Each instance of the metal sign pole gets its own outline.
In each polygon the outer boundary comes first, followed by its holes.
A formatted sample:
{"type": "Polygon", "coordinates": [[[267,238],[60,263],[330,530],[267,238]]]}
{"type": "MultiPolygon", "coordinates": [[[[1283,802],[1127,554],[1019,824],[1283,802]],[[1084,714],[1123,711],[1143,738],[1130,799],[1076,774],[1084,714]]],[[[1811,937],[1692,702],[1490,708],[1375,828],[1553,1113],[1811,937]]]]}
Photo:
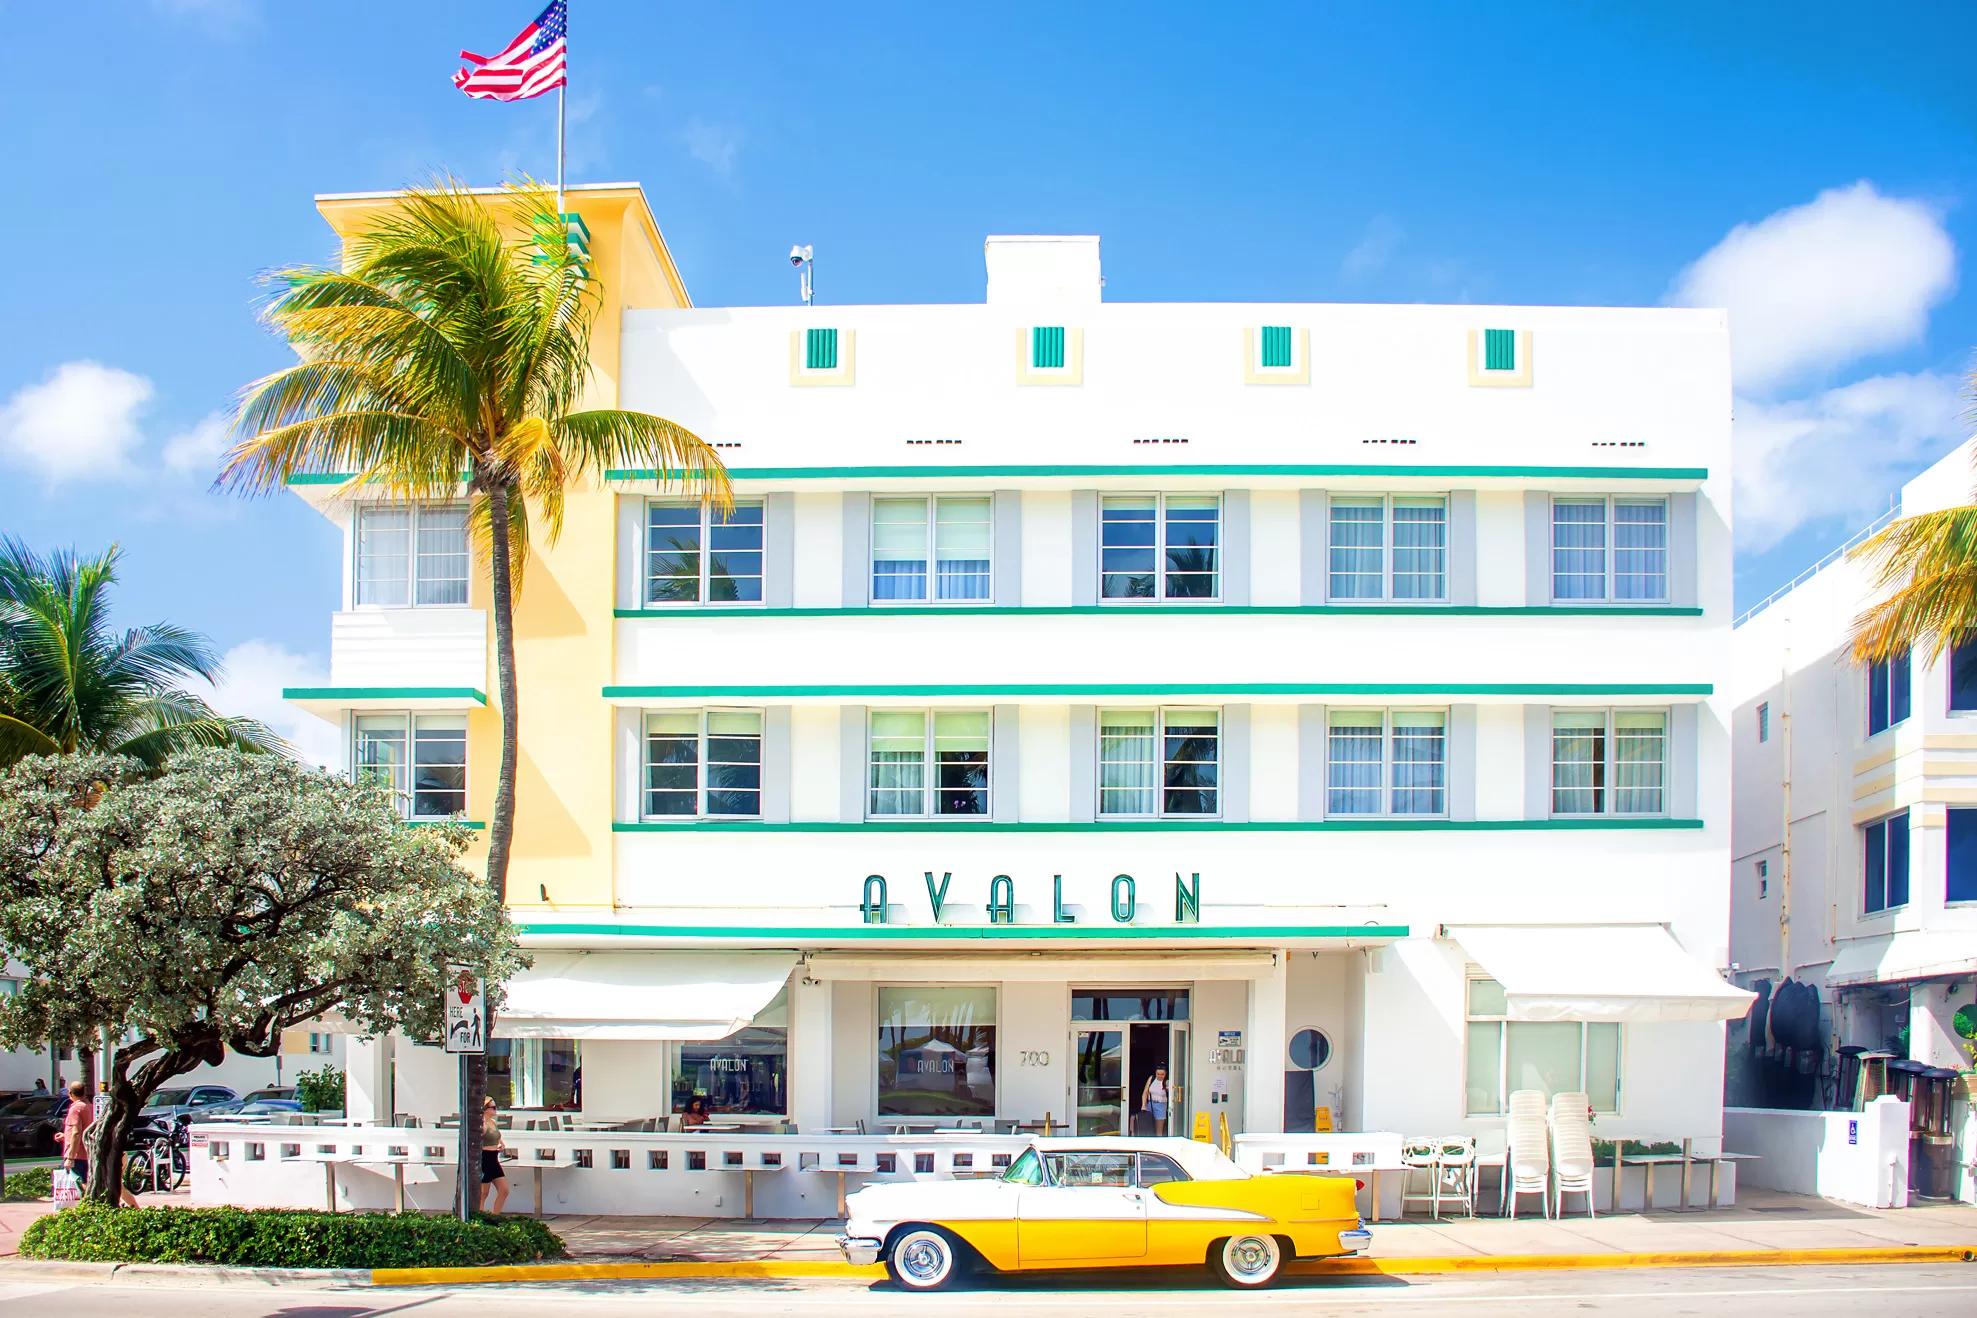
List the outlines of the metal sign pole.
{"type": "Polygon", "coordinates": [[[478,1140],[480,1112],[475,1109],[471,1069],[475,1058],[486,1053],[486,1021],[484,984],[470,967],[449,966],[443,1005],[444,1046],[448,1053],[459,1055],[459,1119],[456,1178],[458,1219],[469,1222],[478,1204],[478,1140]]]}

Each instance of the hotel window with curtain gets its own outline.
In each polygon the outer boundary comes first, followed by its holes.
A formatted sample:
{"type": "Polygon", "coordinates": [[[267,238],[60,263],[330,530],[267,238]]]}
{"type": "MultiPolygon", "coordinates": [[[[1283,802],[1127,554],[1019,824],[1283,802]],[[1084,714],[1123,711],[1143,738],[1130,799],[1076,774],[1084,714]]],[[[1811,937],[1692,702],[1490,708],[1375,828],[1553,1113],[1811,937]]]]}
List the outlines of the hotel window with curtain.
{"type": "Polygon", "coordinates": [[[1659,815],[1667,810],[1668,729],[1669,717],[1667,711],[1555,710],[1552,716],[1551,812],[1554,816],[1659,815]]]}
{"type": "Polygon", "coordinates": [[[702,710],[650,711],[645,715],[642,814],[647,819],[684,819],[702,817],[759,817],[761,813],[762,715],[758,710],[702,710]]]}
{"type": "Polygon", "coordinates": [[[1668,598],[1668,508],[1666,499],[1556,497],[1552,502],[1552,592],[1555,602],[1665,602],[1668,598]]]}
{"type": "Polygon", "coordinates": [[[1871,914],[1907,906],[1910,893],[1910,817],[1906,810],[1865,826],[1861,831],[1864,845],[1864,913],[1871,914]]]}
{"type": "Polygon", "coordinates": [[[1494,1116],[1506,1111],[1508,1094],[1521,1090],[1539,1090],[1548,1101],[1559,1092],[1585,1092],[1595,1113],[1618,1113],[1621,1075],[1621,1026],[1614,1022],[1510,1021],[1506,992],[1493,978],[1467,979],[1465,1116],[1494,1116]]]}
{"type": "Polygon", "coordinates": [[[985,602],[991,599],[992,498],[987,496],[874,498],[872,502],[872,602],[985,602]]]}
{"type": "Polygon", "coordinates": [[[388,793],[402,816],[415,820],[455,818],[466,810],[466,716],[462,714],[391,714],[357,714],[354,724],[354,780],[379,787],[388,793]]]}
{"type": "Polygon", "coordinates": [[[762,600],[764,531],[763,504],[738,502],[725,515],[708,502],[652,501],[647,508],[644,598],[647,604],[758,603],[762,600]]]}
{"type": "MultiPolygon", "coordinates": [[[[1911,716],[1912,690],[1910,655],[1905,652],[1893,659],[1874,663],[1868,667],[1866,678],[1867,692],[1867,731],[1869,737],[1907,720],[1911,716]]],[[[1954,684],[1955,665],[1952,661],[1952,676],[1954,684]]]]}
{"type": "Polygon", "coordinates": [[[1441,601],[1447,599],[1447,501],[1444,497],[1392,496],[1340,496],[1330,500],[1328,598],[1338,601],[1441,601]]]}
{"type": "Polygon", "coordinates": [[[1100,598],[1107,600],[1212,600],[1219,597],[1220,497],[1212,494],[1107,495],[1101,499],[1100,598]]]}
{"type": "Polygon", "coordinates": [[[870,715],[868,797],[867,813],[869,818],[931,818],[987,816],[989,809],[991,718],[989,711],[919,711],[873,710],[870,715]]]}
{"type": "Polygon", "coordinates": [[[414,607],[459,606],[468,604],[469,555],[466,508],[459,506],[406,505],[357,509],[356,527],[355,602],[358,607],[414,607]]]}
{"type": "Polygon", "coordinates": [[[1327,716],[1327,815],[1332,816],[1440,816],[1446,812],[1446,711],[1331,710],[1327,716]]]}
{"type": "Polygon", "coordinates": [[[1098,717],[1098,813],[1103,817],[1211,817],[1219,814],[1219,711],[1208,710],[1161,709],[1137,711],[1101,711],[1098,717]]]}

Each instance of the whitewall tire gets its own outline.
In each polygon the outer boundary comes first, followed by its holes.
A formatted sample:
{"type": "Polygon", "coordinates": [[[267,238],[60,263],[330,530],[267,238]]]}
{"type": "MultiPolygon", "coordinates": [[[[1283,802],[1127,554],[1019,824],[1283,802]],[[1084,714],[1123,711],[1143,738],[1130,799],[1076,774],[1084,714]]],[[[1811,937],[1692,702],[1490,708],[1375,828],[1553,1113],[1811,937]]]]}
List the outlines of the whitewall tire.
{"type": "Polygon", "coordinates": [[[956,1244],[947,1234],[934,1228],[916,1227],[902,1232],[896,1237],[886,1255],[887,1270],[892,1280],[903,1289],[918,1292],[938,1291],[950,1287],[960,1271],[960,1261],[956,1244]]]}
{"type": "Polygon", "coordinates": [[[1267,1287],[1279,1278],[1285,1258],[1281,1243],[1273,1236],[1261,1234],[1233,1236],[1220,1242],[1211,1250],[1210,1265],[1217,1278],[1232,1288],[1248,1290],[1267,1287]]]}

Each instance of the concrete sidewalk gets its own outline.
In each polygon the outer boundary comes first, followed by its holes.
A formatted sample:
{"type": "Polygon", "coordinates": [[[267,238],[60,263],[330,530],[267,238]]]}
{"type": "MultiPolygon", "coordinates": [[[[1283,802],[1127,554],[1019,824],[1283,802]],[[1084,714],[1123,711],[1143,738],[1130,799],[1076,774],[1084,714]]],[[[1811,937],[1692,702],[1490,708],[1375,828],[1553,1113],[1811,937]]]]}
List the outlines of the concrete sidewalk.
{"type": "MultiPolygon", "coordinates": [[[[1694,1212],[1627,1213],[1590,1219],[1577,1215],[1554,1221],[1527,1217],[1430,1220],[1420,1216],[1370,1226],[1374,1240],[1367,1256],[1402,1258],[1717,1252],[1941,1246],[1977,1249],[1977,1205],[1945,1205],[1879,1210],[1760,1190],[1744,1190],[1736,1207],[1694,1212]]],[[[840,1257],[833,1242],[838,1221],[756,1221],[667,1217],[570,1216],[549,1217],[546,1222],[565,1240],[574,1261],[837,1262],[840,1257]]]]}

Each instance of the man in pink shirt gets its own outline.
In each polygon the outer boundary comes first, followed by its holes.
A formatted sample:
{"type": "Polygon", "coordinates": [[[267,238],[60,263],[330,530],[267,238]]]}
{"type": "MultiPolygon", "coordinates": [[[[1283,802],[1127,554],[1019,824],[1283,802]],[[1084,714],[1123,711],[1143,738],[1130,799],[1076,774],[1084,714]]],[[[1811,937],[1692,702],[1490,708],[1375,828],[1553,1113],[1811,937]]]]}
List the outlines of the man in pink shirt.
{"type": "Polygon", "coordinates": [[[60,1139],[66,1166],[76,1174],[79,1180],[86,1184],[88,1172],[88,1153],[83,1135],[93,1120],[92,1106],[88,1099],[87,1087],[82,1080],[76,1080],[68,1086],[69,1103],[64,1116],[60,1139]]]}

